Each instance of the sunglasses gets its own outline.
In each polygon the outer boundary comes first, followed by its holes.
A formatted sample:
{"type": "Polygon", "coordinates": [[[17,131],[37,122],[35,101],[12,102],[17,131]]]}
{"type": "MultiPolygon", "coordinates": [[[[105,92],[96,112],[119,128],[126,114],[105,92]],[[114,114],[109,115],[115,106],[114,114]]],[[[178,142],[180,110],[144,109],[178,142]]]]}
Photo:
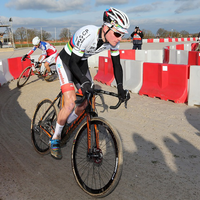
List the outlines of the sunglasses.
{"type": "Polygon", "coordinates": [[[120,33],[116,31],[111,28],[110,28],[114,33],[114,34],[116,38],[122,37],[126,34],[120,33]]]}

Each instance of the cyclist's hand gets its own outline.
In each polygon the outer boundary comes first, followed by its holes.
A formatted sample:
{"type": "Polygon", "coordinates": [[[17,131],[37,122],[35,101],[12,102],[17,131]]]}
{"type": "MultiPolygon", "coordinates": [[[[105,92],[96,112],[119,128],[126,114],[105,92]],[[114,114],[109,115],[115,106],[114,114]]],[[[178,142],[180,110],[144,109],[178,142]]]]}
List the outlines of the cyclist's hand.
{"type": "Polygon", "coordinates": [[[83,95],[87,94],[85,93],[88,92],[92,93],[93,91],[93,86],[91,82],[87,77],[84,76],[80,79],[81,83],[81,88],[83,95]]]}
{"type": "Polygon", "coordinates": [[[22,57],[21,61],[25,61],[26,57],[28,57],[28,55],[26,54],[22,57]]]}

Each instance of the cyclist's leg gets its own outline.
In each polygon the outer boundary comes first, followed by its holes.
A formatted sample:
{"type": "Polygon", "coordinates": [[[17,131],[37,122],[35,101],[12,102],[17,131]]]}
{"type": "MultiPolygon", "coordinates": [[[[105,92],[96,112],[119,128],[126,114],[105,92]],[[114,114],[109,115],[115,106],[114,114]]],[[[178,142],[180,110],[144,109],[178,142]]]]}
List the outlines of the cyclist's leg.
{"type": "Polygon", "coordinates": [[[60,58],[61,57],[58,57],[56,65],[59,77],[61,88],[62,92],[64,96],[64,104],[58,115],[57,120],[55,131],[55,132],[51,140],[50,139],[51,149],[51,155],[55,158],[61,159],[62,157],[60,146],[61,133],[64,126],[66,122],[68,117],[73,110],[75,105],[75,100],[76,98],[75,91],[72,80],[72,75],[68,68],[62,61],[60,58]]]}
{"type": "MultiPolygon", "coordinates": [[[[86,77],[93,83],[92,77],[90,73],[87,60],[83,61],[82,60],[81,67],[83,74],[85,74],[86,77]]],[[[87,101],[84,102],[80,105],[76,107],[75,112],[75,113],[78,117],[86,107],[87,105],[87,101]]],[[[75,85],[79,92],[80,93],[82,93],[81,88],[80,90],[81,85],[80,84],[76,82],[75,85]]]]}
{"type": "Polygon", "coordinates": [[[55,60],[57,56],[57,53],[53,54],[51,56],[47,57],[46,61],[45,61],[44,65],[48,72],[51,72],[50,66],[49,65],[53,63],[55,60]]]}

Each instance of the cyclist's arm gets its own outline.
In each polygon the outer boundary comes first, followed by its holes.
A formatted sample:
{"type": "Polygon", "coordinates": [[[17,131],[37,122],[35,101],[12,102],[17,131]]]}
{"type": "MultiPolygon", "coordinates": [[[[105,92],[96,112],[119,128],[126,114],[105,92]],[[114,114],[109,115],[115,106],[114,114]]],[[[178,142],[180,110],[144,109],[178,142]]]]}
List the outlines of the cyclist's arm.
{"type": "Polygon", "coordinates": [[[113,65],[115,80],[116,78],[117,85],[120,84],[124,85],[123,84],[123,72],[122,67],[120,61],[120,55],[116,55],[118,56],[111,56],[113,65]]]}
{"type": "Polygon", "coordinates": [[[30,50],[27,54],[29,57],[37,48],[35,46],[31,49],[33,50],[30,50]]]}
{"type": "Polygon", "coordinates": [[[85,76],[84,75],[81,71],[78,65],[78,64],[82,57],[79,56],[72,52],[70,58],[69,62],[69,66],[70,70],[75,77],[75,78],[81,82],[81,78],[85,76]]]}

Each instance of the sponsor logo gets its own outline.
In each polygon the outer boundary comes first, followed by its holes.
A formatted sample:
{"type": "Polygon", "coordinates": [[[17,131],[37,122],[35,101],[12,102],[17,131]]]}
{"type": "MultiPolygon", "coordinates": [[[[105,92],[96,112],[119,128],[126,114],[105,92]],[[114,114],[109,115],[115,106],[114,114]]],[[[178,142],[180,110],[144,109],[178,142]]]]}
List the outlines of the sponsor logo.
{"type": "MultiPolygon", "coordinates": [[[[64,79],[61,72],[60,68],[58,68],[58,71],[61,83],[64,84],[64,79]]],[[[60,66],[61,66],[61,65],[60,64],[60,66]]]]}

